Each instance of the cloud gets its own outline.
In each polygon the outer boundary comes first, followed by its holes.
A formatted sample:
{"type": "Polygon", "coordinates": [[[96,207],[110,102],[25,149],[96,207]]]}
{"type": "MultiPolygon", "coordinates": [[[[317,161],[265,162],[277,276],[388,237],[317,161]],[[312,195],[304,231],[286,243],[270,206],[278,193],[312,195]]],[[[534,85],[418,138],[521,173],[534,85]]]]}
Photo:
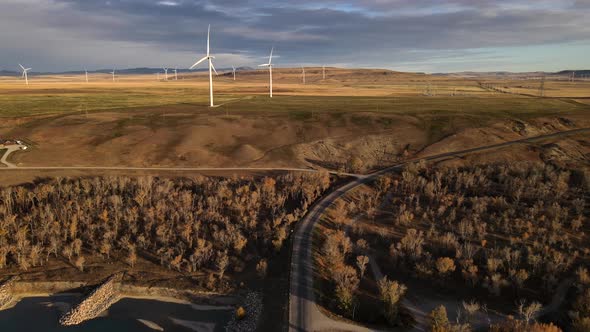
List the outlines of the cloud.
{"type": "MultiPolygon", "coordinates": [[[[271,46],[275,46],[281,65],[335,63],[363,66],[395,68],[402,65],[420,71],[430,68],[439,71],[458,67],[461,61],[502,66],[523,66],[524,47],[548,46],[564,47],[564,67],[577,56],[568,53],[579,49],[568,45],[589,45],[590,27],[586,22],[590,9],[587,0],[552,1],[546,0],[497,0],[350,0],[346,1],[326,0],[214,0],[1,0],[0,5],[0,44],[4,46],[0,58],[0,67],[10,67],[15,61],[28,60],[39,69],[48,70],[71,69],[81,63],[100,67],[112,63],[119,65],[134,64],[138,66],[188,63],[204,51],[207,25],[212,24],[212,48],[214,53],[221,54],[218,67],[231,65],[233,61],[242,61],[239,65],[256,64],[258,58],[264,57],[271,46]],[[486,56],[502,57],[502,49],[513,58],[496,61],[486,56]],[[520,53],[511,51],[518,48],[520,53]]],[[[534,66],[556,66],[555,62],[544,64],[536,62],[534,66]]]]}

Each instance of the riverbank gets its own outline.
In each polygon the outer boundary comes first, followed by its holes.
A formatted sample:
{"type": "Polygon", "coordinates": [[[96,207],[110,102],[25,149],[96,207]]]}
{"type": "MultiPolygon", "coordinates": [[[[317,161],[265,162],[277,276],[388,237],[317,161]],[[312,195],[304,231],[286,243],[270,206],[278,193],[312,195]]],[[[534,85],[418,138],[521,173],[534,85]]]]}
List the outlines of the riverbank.
{"type": "Polygon", "coordinates": [[[127,331],[168,330],[223,331],[234,315],[235,308],[241,301],[241,297],[210,293],[205,294],[188,290],[179,290],[161,287],[141,287],[122,283],[117,286],[117,299],[100,312],[95,312],[93,319],[79,321],[76,325],[66,327],[59,324],[59,319],[92,296],[83,297],[88,293],[88,285],[75,282],[17,282],[10,285],[12,298],[10,304],[0,310],[0,323],[3,327],[3,331],[40,330],[56,332],[67,331],[127,331]],[[33,322],[26,317],[36,317],[33,322]]]}

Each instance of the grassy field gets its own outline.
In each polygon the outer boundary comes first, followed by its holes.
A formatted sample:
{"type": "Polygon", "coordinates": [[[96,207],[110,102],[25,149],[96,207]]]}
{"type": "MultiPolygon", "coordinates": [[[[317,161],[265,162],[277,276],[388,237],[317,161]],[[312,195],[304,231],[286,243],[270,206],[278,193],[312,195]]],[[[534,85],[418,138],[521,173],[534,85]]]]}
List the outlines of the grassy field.
{"type": "MultiPolygon", "coordinates": [[[[355,154],[371,164],[389,164],[401,155],[409,156],[439,142],[450,139],[466,130],[496,126],[487,132],[459,138],[463,145],[479,145],[488,137],[516,138],[510,128],[530,125],[540,129],[530,133],[543,133],[544,123],[552,125],[565,117],[576,126],[585,126],[590,106],[584,102],[584,90],[590,83],[549,81],[545,84],[556,97],[539,98],[513,93],[498,93],[481,87],[482,77],[476,79],[401,73],[379,70],[349,70],[328,68],[326,81],[321,79],[319,68],[308,68],[306,85],[300,83],[300,70],[278,68],[275,75],[275,97],[271,99],[267,96],[268,73],[264,71],[239,72],[237,82],[223,74],[214,79],[216,108],[208,108],[208,79],[203,73],[184,75],[177,81],[159,82],[151,75],[120,76],[115,83],[106,75],[91,76],[91,83],[84,83],[82,76],[53,76],[31,77],[29,88],[14,78],[0,78],[0,137],[24,139],[34,146],[29,152],[12,154],[10,159],[22,165],[57,166],[87,165],[120,166],[185,166],[218,167],[241,166],[286,166],[307,167],[327,163],[336,168],[355,154]]],[[[489,79],[489,84],[506,86],[517,83],[489,79]]]]}

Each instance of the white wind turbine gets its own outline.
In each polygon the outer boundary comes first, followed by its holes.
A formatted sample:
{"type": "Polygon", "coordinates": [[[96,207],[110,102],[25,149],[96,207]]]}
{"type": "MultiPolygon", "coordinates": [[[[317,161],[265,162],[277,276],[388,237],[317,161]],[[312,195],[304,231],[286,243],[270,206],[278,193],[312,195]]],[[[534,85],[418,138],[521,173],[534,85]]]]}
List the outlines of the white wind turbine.
{"type": "Polygon", "coordinates": [[[302,67],[302,80],[303,84],[306,84],[306,82],[305,69],[302,65],[301,69],[302,67]]]}
{"type": "Polygon", "coordinates": [[[112,72],[110,72],[112,75],[112,81],[115,82],[115,77],[116,71],[114,68],[112,72]]]}
{"type": "Polygon", "coordinates": [[[175,76],[175,80],[178,80],[177,72],[177,68],[175,68],[174,71],[175,76]]]}
{"type": "Polygon", "coordinates": [[[272,57],[274,49],[274,48],[275,47],[271,48],[271,54],[270,52],[269,62],[266,64],[262,64],[258,66],[261,67],[268,67],[269,69],[270,87],[270,98],[274,97],[273,96],[273,88],[272,69],[273,65],[272,64],[272,57]]]}
{"type": "Polygon", "coordinates": [[[33,68],[26,68],[20,64],[19,65],[23,72],[21,77],[24,77],[27,86],[29,85],[28,80],[28,71],[29,71],[33,68]]]}
{"type": "Polygon", "coordinates": [[[168,78],[168,68],[161,68],[164,70],[165,74],[165,79],[167,82],[168,78]]]}
{"type": "Polygon", "coordinates": [[[85,79],[87,84],[89,81],[88,76],[88,72],[86,68],[85,69],[85,79]]]}
{"type": "Polygon", "coordinates": [[[235,82],[236,78],[236,70],[235,66],[232,65],[233,75],[233,79],[235,82]]]}
{"type": "Polygon", "coordinates": [[[210,54],[210,24],[208,28],[207,45],[207,51],[206,56],[201,59],[194,64],[194,65],[190,67],[191,70],[201,63],[206,60],[208,60],[209,68],[209,82],[210,102],[210,107],[214,107],[213,92],[213,87],[212,72],[214,71],[217,76],[217,71],[216,71],[212,61],[215,57],[211,55],[210,54]]]}

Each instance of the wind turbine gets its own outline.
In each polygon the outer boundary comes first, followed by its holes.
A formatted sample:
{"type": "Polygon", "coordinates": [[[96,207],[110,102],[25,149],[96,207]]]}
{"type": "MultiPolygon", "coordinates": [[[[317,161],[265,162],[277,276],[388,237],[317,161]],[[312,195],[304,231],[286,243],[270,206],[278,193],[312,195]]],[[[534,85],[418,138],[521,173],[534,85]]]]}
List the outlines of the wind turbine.
{"type": "Polygon", "coordinates": [[[168,68],[161,68],[164,70],[165,74],[165,79],[167,82],[168,78],[168,68]]]}
{"type": "Polygon", "coordinates": [[[25,79],[26,84],[27,86],[29,85],[28,80],[28,71],[29,71],[33,68],[26,68],[20,64],[19,65],[22,69],[23,72],[21,77],[24,77],[25,79]]]}
{"type": "Polygon", "coordinates": [[[272,64],[272,57],[274,49],[274,48],[275,47],[271,48],[271,54],[270,52],[269,62],[266,64],[262,64],[258,66],[261,67],[268,67],[269,69],[270,87],[270,98],[274,97],[273,96],[272,94],[273,92],[273,88],[272,69],[273,65],[272,64]]]}
{"type": "Polygon", "coordinates": [[[302,65],[301,69],[302,67],[302,80],[303,84],[306,84],[306,82],[305,69],[302,65]]]}
{"type": "Polygon", "coordinates": [[[115,77],[116,71],[114,68],[112,72],[111,71],[112,77],[112,81],[115,82],[115,77]]]}
{"type": "Polygon", "coordinates": [[[175,68],[174,71],[175,76],[175,80],[178,80],[177,72],[177,68],[175,68]]]}
{"type": "Polygon", "coordinates": [[[235,82],[236,78],[236,70],[235,66],[232,65],[233,75],[233,79],[235,82]]]}
{"type": "Polygon", "coordinates": [[[85,69],[85,75],[86,83],[90,82],[89,81],[88,76],[88,72],[86,68],[85,69]]]}
{"type": "Polygon", "coordinates": [[[216,71],[212,61],[215,57],[210,55],[210,24],[208,28],[207,45],[207,52],[206,56],[201,59],[194,64],[194,65],[189,68],[191,70],[201,63],[206,60],[208,60],[209,68],[209,77],[210,107],[214,107],[213,92],[213,87],[212,72],[213,70],[217,76],[217,71],[216,71]]]}

